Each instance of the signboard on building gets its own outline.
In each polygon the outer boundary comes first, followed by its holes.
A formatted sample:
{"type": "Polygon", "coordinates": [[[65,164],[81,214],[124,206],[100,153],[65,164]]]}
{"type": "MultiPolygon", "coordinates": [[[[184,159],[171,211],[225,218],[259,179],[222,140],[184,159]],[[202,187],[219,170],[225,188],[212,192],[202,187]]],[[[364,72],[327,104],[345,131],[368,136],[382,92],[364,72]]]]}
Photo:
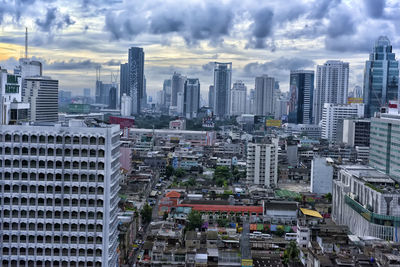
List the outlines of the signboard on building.
{"type": "Polygon", "coordinates": [[[363,98],[348,97],[348,104],[357,103],[363,103],[363,98]]]}
{"type": "Polygon", "coordinates": [[[270,120],[266,120],[266,126],[269,127],[281,127],[282,123],[282,121],[281,120],[277,120],[269,119],[270,120]]]}

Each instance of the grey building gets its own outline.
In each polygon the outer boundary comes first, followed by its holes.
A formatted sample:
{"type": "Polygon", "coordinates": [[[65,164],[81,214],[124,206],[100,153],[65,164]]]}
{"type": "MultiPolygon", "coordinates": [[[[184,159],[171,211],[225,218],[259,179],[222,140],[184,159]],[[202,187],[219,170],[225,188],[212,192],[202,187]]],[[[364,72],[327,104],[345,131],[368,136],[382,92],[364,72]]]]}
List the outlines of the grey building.
{"type": "Polygon", "coordinates": [[[344,119],[343,122],[343,127],[342,136],[343,134],[342,142],[349,145],[354,147],[357,146],[369,147],[370,145],[370,128],[371,122],[370,120],[360,119],[344,119]]]}
{"type": "Polygon", "coordinates": [[[171,104],[171,79],[165,79],[163,83],[163,94],[164,98],[163,99],[163,103],[162,103],[165,107],[169,107],[171,104]]]}
{"type": "Polygon", "coordinates": [[[395,53],[392,52],[392,46],[389,40],[386,36],[381,36],[376,42],[372,52],[365,64],[364,77],[364,85],[363,89],[365,108],[365,117],[373,117],[375,112],[379,111],[380,107],[385,106],[389,103],[389,100],[398,100],[398,85],[399,71],[398,62],[395,58],[395,53]]]}
{"type": "Polygon", "coordinates": [[[183,93],[184,89],[185,81],[186,81],[186,77],[181,75],[181,74],[175,72],[172,77],[171,82],[171,106],[175,106],[174,107],[178,106],[178,93],[183,93]]]}
{"type": "Polygon", "coordinates": [[[275,83],[275,79],[272,77],[268,77],[268,75],[263,75],[255,78],[255,107],[256,111],[255,115],[259,115],[263,116],[270,115],[274,114],[274,99],[275,83]]]}
{"type": "Polygon", "coordinates": [[[213,108],[214,104],[214,93],[215,95],[214,86],[212,85],[209,86],[208,97],[208,104],[210,108],[213,108]]]}
{"type": "Polygon", "coordinates": [[[197,116],[197,114],[199,110],[200,104],[200,84],[199,79],[195,78],[190,78],[185,81],[184,90],[184,115],[189,119],[198,117],[197,116]]]}
{"type": "Polygon", "coordinates": [[[126,94],[131,97],[132,101],[132,114],[139,114],[141,110],[141,103],[148,100],[143,100],[146,96],[145,88],[144,83],[144,53],[143,48],[135,47],[131,47],[128,52],[128,63],[129,71],[128,69],[129,90],[129,94],[126,94]]]}
{"type": "Polygon", "coordinates": [[[337,178],[333,180],[332,197],[332,219],[336,224],[348,226],[350,231],[355,235],[363,237],[375,237],[390,241],[399,242],[400,238],[400,201],[400,191],[396,186],[396,182],[389,176],[371,167],[360,165],[341,165],[338,170],[338,174],[337,178]]]}
{"type": "Polygon", "coordinates": [[[214,113],[217,117],[221,118],[229,116],[230,106],[230,90],[231,86],[232,68],[232,63],[223,63],[215,62],[214,65],[214,106],[213,104],[214,109],[214,113]]]}
{"type": "Polygon", "coordinates": [[[22,101],[30,104],[30,109],[28,113],[28,117],[30,118],[30,121],[39,122],[54,122],[58,121],[58,86],[59,84],[58,80],[54,80],[49,77],[41,76],[36,77],[26,77],[23,81],[22,97],[22,101]]]}
{"type": "Polygon", "coordinates": [[[312,193],[323,194],[332,193],[333,171],[333,165],[332,167],[333,160],[329,158],[325,158],[316,156],[313,159],[311,163],[311,177],[310,190],[312,193]]]}
{"type": "Polygon", "coordinates": [[[313,110],[314,123],[318,124],[322,118],[322,113],[323,107],[325,103],[340,104],[347,104],[348,89],[349,71],[349,63],[341,61],[331,60],[325,63],[325,64],[317,66],[316,81],[316,85],[314,93],[313,110]]]}
{"type": "Polygon", "coordinates": [[[120,65],[120,97],[122,97],[124,93],[125,94],[128,96],[130,96],[129,83],[129,64],[127,63],[125,63],[120,65]]]}
{"type": "Polygon", "coordinates": [[[313,99],[314,85],[314,71],[308,70],[296,70],[290,72],[290,86],[289,107],[288,122],[298,124],[311,124],[312,120],[313,99]]]}
{"type": "Polygon", "coordinates": [[[400,114],[390,114],[380,113],[377,117],[371,118],[370,141],[370,153],[369,164],[374,167],[399,180],[400,180],[400,114]]]}

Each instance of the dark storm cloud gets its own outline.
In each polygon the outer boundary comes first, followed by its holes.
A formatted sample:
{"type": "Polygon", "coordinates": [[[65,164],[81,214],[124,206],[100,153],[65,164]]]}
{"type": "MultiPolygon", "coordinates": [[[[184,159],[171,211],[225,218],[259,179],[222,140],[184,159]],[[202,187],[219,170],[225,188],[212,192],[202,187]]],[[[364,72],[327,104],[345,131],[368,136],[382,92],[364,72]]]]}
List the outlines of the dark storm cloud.
{"type": "Polygon", "coordinates": [[[249,75],[253,75],[268,74],[268,72],[279,70],[293,70],[311,67],[315,66],[315,62],[311,60],[303,58],[289,58],[281,57],[277,59],[267,62],[262,63],[256,62],[250,63],[244,66],[243,70],[245,74],[249,75]]]}
{"type": "Polygon", "coordinates": [[[372,18],[380,18],[383,16],[384,12],[385,4],[386,4],[385,0],[364,0],[364,5],[366,9],[368,15],[372,18]]]}
{"type": "Polygon", "coordinates": [[[44,19],[36,19],[35,22],[38,27],[40,31],[49,33],[55,28],[59,30],[60,29],[66,28],[76,23],[71,18],[69,14],[60,14],[60,13],[56,7],[52,7],[54,8],[48,8],[44,19]]]}
{"type": "Polygon", "coordinates": [[[355,33],[355,27],[356,27],[353,20],[353,15],[350,14],[348,10],[342,9],[337,9],[331,14],[329,24],[327,30],[327,35],[332,38],[335,38],[344,35],[351,35],[351,34],[355,33]]]}
{"type": "Polygon", "coordinates": [[[341,2],[341,0],[316,0],[311,4],[310,8],[310,12],[308,16],[309,19],[314,19],[319,20],[325,18],[332,9],[336,8],[341,2]]]}
{"type": "Polygon", "coordinates": [[[43,20],[37,19],[35,21],[40,30],[45,32],[49,32],[54,23],[56,19],[56,16],[57,8],[48,8],[46,14],[45,18],[43,20]]]}
{"type": "Polygon", "coordinates": [[[183,27],[185,23],[181,20],[182,18],[181,16],[177,16],[170,13],[166,13],[168,14],[153,15],[151,20],[150,27],[150,31],[155,34],[160,34],[180,31],[183,27]]]}
{"type": "Polygon", "coordinates": [[[105,29],[110,32],[112,40],[121,40],[119,39],[131,40],[132,38],[145,31],[147,27],[147,23],[146,18],[142,17],[140,13],[134,12],[123,11],[121,12],[108,12],[105,17],[105,29]]]}
{"type": "Polygon", "coordinates": [[[266,38],[270,36],[272,31],[274,13],[269,7],[265,7],[253,13],[253,24],[251,25],[252,33],[247,47],[259,49],[267,48],[268,46],[267,41],[266,43],[266,38]]]}
{"type": "Polygon", "coordinates": [[[106,62],[105,61],[104,65],[111,66],[120,66],[121,62],[122,61],[111,60],[106,62]]]}

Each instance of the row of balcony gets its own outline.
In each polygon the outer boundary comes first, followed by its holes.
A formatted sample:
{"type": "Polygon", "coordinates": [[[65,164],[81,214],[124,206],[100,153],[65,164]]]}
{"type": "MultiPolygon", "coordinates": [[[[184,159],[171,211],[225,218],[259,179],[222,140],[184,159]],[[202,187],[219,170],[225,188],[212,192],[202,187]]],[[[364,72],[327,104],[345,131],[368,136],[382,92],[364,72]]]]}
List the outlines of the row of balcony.
{"type": "Polygon", "coordinates": [[[0,134],[0,142],[29,143],[58,144],[71,144],[104,145],[105,143],[105,137],[89,137],[85,136],[81,137],[77,136],[69,136],[51,135],[45,136],[47,135],[40,135],[32,134],[34,135],[22,134],[24,135],[16,134],[0,134]]]}

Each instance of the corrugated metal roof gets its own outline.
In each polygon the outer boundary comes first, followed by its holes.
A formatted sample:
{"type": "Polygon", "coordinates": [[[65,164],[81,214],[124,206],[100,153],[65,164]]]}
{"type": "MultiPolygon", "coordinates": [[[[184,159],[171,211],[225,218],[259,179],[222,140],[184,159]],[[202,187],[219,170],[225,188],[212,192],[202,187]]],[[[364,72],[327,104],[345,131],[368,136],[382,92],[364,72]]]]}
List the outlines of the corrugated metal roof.
{"type": "Polygon", "coordinates": [[[301,212],[306,215],[318,218],[323,218],[321,214],[317,211],[303,208],[300,208],[301,212]]]}

